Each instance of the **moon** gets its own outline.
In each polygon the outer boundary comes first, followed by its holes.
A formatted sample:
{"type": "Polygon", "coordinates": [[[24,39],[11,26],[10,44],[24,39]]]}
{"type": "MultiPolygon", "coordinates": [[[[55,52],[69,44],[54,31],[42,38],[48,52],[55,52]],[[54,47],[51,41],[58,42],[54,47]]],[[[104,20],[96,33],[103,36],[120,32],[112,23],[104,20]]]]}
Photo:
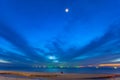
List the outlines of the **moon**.
{"type": "Polygon", "coordinates": [[[69,11],[68,7],[67,9],[66,7],[65,12],[68,13],[69,11]]]}

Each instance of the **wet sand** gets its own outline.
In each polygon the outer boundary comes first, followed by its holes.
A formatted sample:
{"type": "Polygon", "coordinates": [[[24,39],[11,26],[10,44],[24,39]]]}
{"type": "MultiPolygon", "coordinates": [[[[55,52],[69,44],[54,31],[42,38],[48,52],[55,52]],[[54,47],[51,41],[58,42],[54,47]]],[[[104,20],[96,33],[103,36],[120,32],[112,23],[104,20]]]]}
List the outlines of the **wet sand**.
{"type": "MultiPolygon", "coordinates": [[[[120,74],[67,74],[53,73],[45,73],[31,72],[24,72],[10,71],[0,71],[0,80],[114,80],[114,78],[119,77],[120,77],[120,74]]],[[[117,80],[119,80],[118,78],[117,80]]]]}

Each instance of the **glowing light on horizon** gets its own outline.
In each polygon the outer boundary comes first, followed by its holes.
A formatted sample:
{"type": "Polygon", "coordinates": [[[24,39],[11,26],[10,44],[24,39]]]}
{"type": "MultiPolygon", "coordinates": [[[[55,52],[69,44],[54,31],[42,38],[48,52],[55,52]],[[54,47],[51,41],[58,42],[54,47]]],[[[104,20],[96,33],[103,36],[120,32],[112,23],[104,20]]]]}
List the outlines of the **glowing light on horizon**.
{"type": "Polygon", "coordinates": [[[60,68],[64,68],[64,66],[59,66],[60,68]]]}
{"type": "Polygon", "coordinates": [[[100,67],[96,66],[96,70],[97,69],[100,67]]]}
{"type": "Polygon", "coordinates": [[[114,69],[117,69],[117,67],[114,67],[114,69]]]}
{"type": "Polygon", "coordinates": [[[93,65],[88,65],[88,67],[93,67],[93,65]]]}
{"type": "Polygon", "coordinates": [[[116,67],[114,66],[119,67],[120,67],[120,64],[101,64],[98,66],[105,67],[116,67]]]}

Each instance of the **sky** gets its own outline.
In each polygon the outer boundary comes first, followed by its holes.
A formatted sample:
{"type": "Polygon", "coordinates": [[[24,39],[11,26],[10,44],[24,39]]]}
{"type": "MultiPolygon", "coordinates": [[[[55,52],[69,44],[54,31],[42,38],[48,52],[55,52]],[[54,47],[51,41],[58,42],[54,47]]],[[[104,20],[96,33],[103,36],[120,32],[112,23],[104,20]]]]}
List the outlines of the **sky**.
{"type": "Polygon", "coordinates": [[[91,64],[114,63],[119,63],[120,61],[119,47],[120,45],[120,37],[119,39],[120,34],[119,29],[120,31],[120,0],[0,0],[0,64],[6,63],[5,64],[5,65],[14,64],[19,65],[17,64],[36,65],[46,65],[50,64],[55,65],[87,65],[91,64]]]}

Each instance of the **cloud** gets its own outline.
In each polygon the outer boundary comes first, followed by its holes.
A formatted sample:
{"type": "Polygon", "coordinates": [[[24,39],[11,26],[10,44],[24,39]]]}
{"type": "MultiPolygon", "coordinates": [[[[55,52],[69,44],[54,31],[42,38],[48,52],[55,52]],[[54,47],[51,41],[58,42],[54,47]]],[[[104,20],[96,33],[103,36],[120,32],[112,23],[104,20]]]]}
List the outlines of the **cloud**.
{"type": "Polygon", "coordinates": [[[37,54],[37,53],[33,48],[33,47],[29,45],[29,44],[25,39],[24,37],[23,37],[14,30],[13,31],[12,27],[4,25],[6,24],[1,22],[0,25],[0,36],[5,39],[16,47],[27,56],[32,59],[38,61],[43,60],[43,57],[37,54]]]}
{"type": "Polygon", "coordinates": [[[8,61],[4,60],[0,59],[0,63],[11,63],[8,61]]]}
{"type": "MultiPolygon", "coordinates": [[[[100,61],[98,58],[95,57],[98,56],[98,57],[104,54],[106,54],[106,56],[110,55],[110,54],[109,52],[113,50],[115,51],[116,50],[116,46],[119,46],[117,45],[120,41],[120,34],[119,30],[120,30],[119,24],[115,25],[111,25],[105,33],[104,35],[99,38],[95,39],[85,46],[81,48],[77,49],[75,48],[71,48],[66,51],[65,55],[61,57],[61,60],[68,61],[72,61],[76,60],[76,58],[80,57],[82,58],[83,56],[87,56],[88,57],[84,57],[84,59],[89,60],[92,58],[98,59],[100,61]],[[91,57],[92,56],[94,57],[91,57]]],[[[80,60],[82,59],[77,59],[80,60]]]]}
{"type": "Polygon", "coordinates": [[[73,53],[71,57],[68,56],[67,58],[71,58],[69,59],[73,58],[73,61],[77,61],[82,64],[94,64],[109,62],[109,61],[120,57],[119,52],[120,52],[119,48],[120,44],[120,34],[119,30],[120,30],[119,24],[116,25],[111,27],[110,27],[108,31],[101,37],[95,41],[92,42],[84,47],[80,50],[79,49],[79,53],[75,54],[74,55],[73,53]],[[86,56],[88,57],[83,58],[81,57],[86,56]],[[74,58],[78,57],[77,60],[74,58]]]}
{"type": "Polygon", "coordinates": [[[17,53],[16,53],[9,51],[1,49],[0,50],[1,54],[0,52],[0,59],[1,59],[11,62],[9,63],[14,63],[19,64],[17,63],[21,64],[19,63],[24,64],[30,64],[34,63],[34,60],[32,60],[28,57],[26,56],[20,55],[17,53]]]}

